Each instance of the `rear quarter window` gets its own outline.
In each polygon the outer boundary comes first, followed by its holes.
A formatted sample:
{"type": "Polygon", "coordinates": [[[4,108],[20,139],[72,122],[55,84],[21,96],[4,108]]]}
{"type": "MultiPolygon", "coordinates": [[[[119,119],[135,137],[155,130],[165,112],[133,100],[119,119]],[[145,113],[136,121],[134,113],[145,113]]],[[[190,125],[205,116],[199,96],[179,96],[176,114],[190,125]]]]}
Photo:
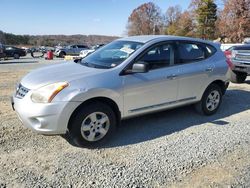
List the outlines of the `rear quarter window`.
{"type": "Polygon", "coordinates": [[[177,57],[176,64],[182,64],[195,62],[203,60],[208,58],[212,56],[216,52],[216,48],[211,45],[203,43],[188,41],[181,41],[177,42],[177,57]]]}
{"type": "Polygon", "coordinates": [[[211,45],[204,44],[205,47],[207,52],[206,51],[207,55],[206,53],[206,58],[207,58],[215,54],[217,50],[216,49],[216,48],[211,45]]]}
{"type": "Polygon", "coordinates": [[[206,58],[206,51],[205,51],[203,46],[202,45],[191,42],[178,42],[177,47],[177,64],[182,64],[189,63],[202,60],[206,58]]]}

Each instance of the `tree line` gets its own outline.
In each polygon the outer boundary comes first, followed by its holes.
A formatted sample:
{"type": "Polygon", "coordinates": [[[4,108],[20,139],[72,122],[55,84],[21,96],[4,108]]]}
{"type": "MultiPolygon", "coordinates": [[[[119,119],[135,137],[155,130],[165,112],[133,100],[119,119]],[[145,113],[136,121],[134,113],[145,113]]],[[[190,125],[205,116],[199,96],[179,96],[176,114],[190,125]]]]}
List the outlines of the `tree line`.
{"type": "Polygon", "coordinates": [[[222,42],[242,42],[245,37],[250,37],[250,0],[224,0],[223,10],[219,8],[214,0],[192,0],[188,9],[183,11],[179,5],[168,7],[164,14],[162,11],[157,5],[152,2],[145,3],[134,9],[128,19],[127,28],[127,33],[129,36],[134,35],[163,34],[182,36],[195,37],[212,40],[218,39],[222,42]]]}
{"type": "Polygon", "coordinates": [[[101,43],[107,43],[112,41],[118,38],[118,37],[113,36],[93,35],[17,35],[0,31],[0,42],[3,44],[10,45],[14,45],[35,46],[55,46],[59,44],[61,45],[78,44],[85,44],[90,46],[101,43]]]}

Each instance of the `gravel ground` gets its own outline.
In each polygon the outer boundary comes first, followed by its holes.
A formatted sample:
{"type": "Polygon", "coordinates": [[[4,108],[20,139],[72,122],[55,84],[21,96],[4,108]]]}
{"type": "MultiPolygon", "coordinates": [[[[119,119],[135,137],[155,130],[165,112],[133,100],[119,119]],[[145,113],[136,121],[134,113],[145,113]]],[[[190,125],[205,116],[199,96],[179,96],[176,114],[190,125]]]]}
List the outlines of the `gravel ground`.
{"type": "Polygon", "coordinates": [[[50,64],[57,64],[58,60],[51,61],[37,60],[27,58],[16,61],[10,60],[0,62],[0,183],[0,187],[131,187],[250,187],[250,81],[240,85],[231,84],[225,96],[221,107],[217,114],[210,117],[200,116],[189,106],[123,121],[116,134],[102,149],[94,149],[78,148],[71,145],[60,136],[46,136],[38,135],[23,127],[16,115],[11,109],[9,98],[14,89],[15,85],[21,77],[34,68],[50,64]]]}

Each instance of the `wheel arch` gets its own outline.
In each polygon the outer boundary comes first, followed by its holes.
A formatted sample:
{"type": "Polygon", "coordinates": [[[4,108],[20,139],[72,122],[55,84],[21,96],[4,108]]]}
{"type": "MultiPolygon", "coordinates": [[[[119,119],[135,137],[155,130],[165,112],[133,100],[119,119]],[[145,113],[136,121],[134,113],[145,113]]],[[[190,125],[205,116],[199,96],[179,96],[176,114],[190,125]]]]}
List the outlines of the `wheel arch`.
{"type": "Polygon", "coordinates": [[[68,129],[70,129],[72,125],[72,123],[71,123],[76,114],[83,106],[88,105],[95,102],[100,102],[108,105],[113,109],[116,116],[117,125],[121,124],[120,123],[121,117],[121,112],[118,106],[115,101],[107,97],[93,97],[95,98],[91,98],[83,102],[74,110],[69,119],[67,126],[68,129]]]}
{"type": "Polygon", "coordinates": [[[207,88],[211,85],[214,84],[218,85],[221,89],[223,96],[225,94],[227,87],[228,89],[229,81],[228,83],[221,80],[217,80],[213,81],[213,82],[209,84],[207,88]]]}
{"type": "Polygon", "coordinates": [[[221,80],[222,79],[218,79],[214,80],[207,85],[206,88],[204,85],[200,93],[197,98],[199,102],[202,98],[202,97],[207,89],[208,88],[213,84],[215,84],[221,88],[222,94],[223,95],[225,94],[227,87],[228,89],[229,83],[229,82],[221,80]]]}
{"type": "Polygon", "coordinates": [[[61,54],[66,55],[68,54],[63,50],[59,50],[61,51],[58,53],[60,57],[61,54]]]}

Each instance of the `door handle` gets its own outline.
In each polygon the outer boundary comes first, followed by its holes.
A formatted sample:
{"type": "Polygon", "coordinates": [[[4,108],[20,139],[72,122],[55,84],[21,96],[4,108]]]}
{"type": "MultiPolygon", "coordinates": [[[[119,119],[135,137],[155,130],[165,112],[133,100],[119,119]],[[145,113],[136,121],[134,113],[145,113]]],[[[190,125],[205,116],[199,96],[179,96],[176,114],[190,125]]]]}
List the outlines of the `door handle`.
{"type": "Polygon", "coordinates": [[[177,75],[176,74],[172,74],[172,75],[167,76],[167,79],[173,80],[177,78],[177,75]]]}
{"type": "Polygon", "coordinates": [[[213,68],[211,67],[209,67],[204,70],[207,72],[212,72],[213,70],[213,68]]]}

